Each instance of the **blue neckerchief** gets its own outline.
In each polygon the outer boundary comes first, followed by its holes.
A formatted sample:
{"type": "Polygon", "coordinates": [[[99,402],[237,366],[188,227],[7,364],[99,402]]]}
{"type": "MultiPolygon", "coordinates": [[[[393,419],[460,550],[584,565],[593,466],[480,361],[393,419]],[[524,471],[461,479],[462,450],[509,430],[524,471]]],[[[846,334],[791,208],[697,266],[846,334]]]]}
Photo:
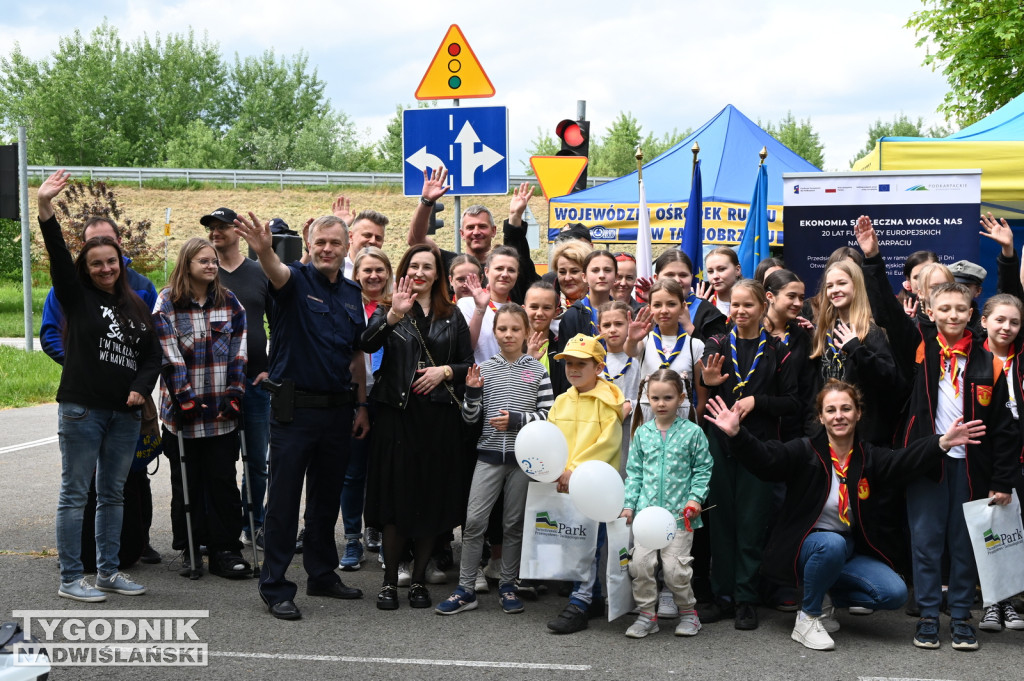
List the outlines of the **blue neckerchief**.
{"type": "Polygon", "coordinates": [[[659,327],[655,326],[653,332],[654,343],[659,359],[659,368],[669,368],[672,362],[680,353],[684,347],[687,335],[684,330],[680,322],[677,329],[677,339],[673,349],[667,356],[664,352],[662,344],[662,340],[659,327]]]}
{"type": "Polygon", "coordinates": [[[593,309],[591,305],[589,295],[587,295],[580,301],[583,308],[589,313],[591,325],[591,335],[595,337],[599,335],[598,316],[597,310],[593,309]]]}
{"type": "Polygon", "coordinates": [[[608,381],[613,382],[623,377],[631,367],[633,359],[632,357],[628,357],[627,361],[621,371],[614,377],[610,376],[606,362],[603,371],[604,376],[608,381]]]}
{"type": "MultiPolygon", "coordinates": [[[[743,391],[752,377],[764,353],[764,349],[767,341],[767,334],[763,325],[760,330],[760,336],[756,354],[746,375],[742,380],[738,380],[733,389],[733,393],[738,393],[737,398],[743,397],[743,391]]],[[[737,333],[735,325],[730,333],[730,342],[732,353],[732,357],[735,374],[738,379],[740,375],[740,368],[737,350],[737,333]]]]}
{"type": "Polygon", "coordinates": [[[697,311],[702,301],[702,299],[698,297],[691,291],[691,292],[687,301],[688,305],[691,322],[694,320],[697,311]]]}

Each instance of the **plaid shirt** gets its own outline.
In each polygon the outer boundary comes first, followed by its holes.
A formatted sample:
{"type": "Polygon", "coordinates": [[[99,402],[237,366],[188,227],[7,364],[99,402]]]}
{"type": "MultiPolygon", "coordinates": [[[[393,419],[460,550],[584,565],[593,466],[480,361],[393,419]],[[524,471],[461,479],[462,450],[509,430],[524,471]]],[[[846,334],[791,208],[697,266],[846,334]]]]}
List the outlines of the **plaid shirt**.
{"type": "Polygon", "coordinates": [[[165,288],[159,293],[152,318],[164,353],[161,375],[161,419],[171,432],[177,433],[171,395],[180,403],[195,401],[200,411],[195,419],[182,424],[183,436],[187,438],[209,437],[226,434],[236,430],[238,423],[233,419],[216,421],[223,399],[230,397],[241,398],[245,390],[246,344],[246,316],[242,306],[231,292],[227,291],[224,305],[215,307],[209,299],[202,307],[193,299],[187,308],[176,308],[170,300],[169,289],[165,288]]]}

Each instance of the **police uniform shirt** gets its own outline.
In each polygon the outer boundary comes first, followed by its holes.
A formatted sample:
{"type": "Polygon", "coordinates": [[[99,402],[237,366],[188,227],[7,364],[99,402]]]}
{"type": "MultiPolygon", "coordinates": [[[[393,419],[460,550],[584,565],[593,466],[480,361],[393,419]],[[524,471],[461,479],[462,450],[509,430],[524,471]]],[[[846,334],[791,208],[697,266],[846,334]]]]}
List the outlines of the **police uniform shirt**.
{"type": "Polygon", "coordinates": [[[292,263],[288,265],[292,275],[281,289],[270,288],[276,305],[271,330],[270,378],[275,381],[287,378],[294,380],[297,390],[325,393],[345,392],[352,381],[350,363],[365,325],[360,286],[340,274],[333,284],[311,264],[292,263]]]}

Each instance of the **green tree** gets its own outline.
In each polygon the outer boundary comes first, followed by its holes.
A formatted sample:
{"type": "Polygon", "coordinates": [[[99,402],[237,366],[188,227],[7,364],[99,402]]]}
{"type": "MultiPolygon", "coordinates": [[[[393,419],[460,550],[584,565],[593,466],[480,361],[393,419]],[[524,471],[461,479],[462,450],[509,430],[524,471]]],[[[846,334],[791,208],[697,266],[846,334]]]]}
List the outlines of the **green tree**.
{"type": "MultiPolygon", "coordinates": [[[[537,131],[537,136],[532,140],[529,152],[529,156],[552,156],[557,154],[560,149],[560,143],[551,135],[544,132],[542,128],[538,126],[537,131]]],[[[525,173],[529,175],[534,175],[534,171],[528,160],[523,163],[525,173]]]]}
{"type": "Polygon", "coordinates": [[[379,163],[379,171],[384,172],[402,172],[404,163],[402,138],[403,126],[403,113],[405,106],[398,104],[394,114],[387,124],[385,136],[376,143],[376,151],[379,163]]]}
{"type": "Polygon", "coordinates": [[[872,152],[875,148],[878,140],[883,137],[944,137],[950,134],[949,130],[940,126],[932,126],[925,130],[923,117],[919,117],[915,122],[903,113],[899,113],[891,122],[885,122],[879,119],[869,126],[867,133],[868,141],[866,145],[850,162],[851,166],[859,160],[872,152]]]}
{"type": "Polygon", "coordinates": [[[196,119],[187,124],[181,132],[167,143],[164,154],[163,166],[174,168],[194,168],[227,169],[236,168],[234,152],[220,133],[209,126],[201,120],[196,119]]]}
{"type": "Polygon", "coordinates": [[[691,134],[693,128],[688,128],[685,132],[679,132],[676,128],[670,133],[665,133],[660,137],[656,137],[650,132],[641,144],[644,155],[645,163],[656,158],[681,141],[691,134]]]}
{"type": "Polygon", "coordinates": [[[770,122],[763,124],[758,120],[758,125],[784,145],[819,169],[824,166],[824,146],[820,141],[818,133],[813,129],[810,119],[798,121],[789,110],[786,116],[777,123],[770,122]]]}
{"type": "Polygon", "coordinates": [[[950,88],[938,110],[961,126],[970,125],[999,108],[1024,91],[1024,3],[1017,0],[922,0],[926,8],[914,13],[905,26],[914,29],[919,38],[917,45],[934,44],[935,52],[930,49],[923,63],[943,72],[950,88]]]}
{"type": "Polygon", "coordinates": [[[587,174],[596,177],[618,177],[636,170],[636,148],[642,139],[641,126],[630,112],[620,112],[618,116],[606,130],[606,135],[598,142],[592,138],[590,148],[590,163],[587,174]]]}

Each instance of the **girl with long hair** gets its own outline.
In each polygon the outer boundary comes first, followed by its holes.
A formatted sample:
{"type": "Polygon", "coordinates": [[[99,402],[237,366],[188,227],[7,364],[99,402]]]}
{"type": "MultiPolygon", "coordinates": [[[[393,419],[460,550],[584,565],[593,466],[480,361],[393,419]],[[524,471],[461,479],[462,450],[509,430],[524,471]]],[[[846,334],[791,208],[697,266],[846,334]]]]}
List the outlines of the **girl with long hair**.
{"type": "Polygon", "coordinates": [[[654,263],[655,280],[666,278],[675,279],[680,285],[686,299],[688,316],[693,326],[692,336],[703,341],[713,336],[727,333],[726,316],[714,304],[695,294],[693,288],[693,263],[685,252],[677,248],[670,248],[661,254],[654,263]]]}
{"type": "Polygon", "coordinates": [[[182,577],[201,570],[200,544],[208,547],[210,573],[227,578],[252,577],[251,567],[241,556],[242,505],[234,469],[239,452],[239,428],[247,356],[245,311],[235,296],[220,283],[218,254],[207,239],[191,238],[182,247],[166,287],[158,295],[153,317],[163,352],[163,369],[161,375],[161,414],[164,449],[171,462],[171,513],[174,548],[182,551],[182,577]],[[188,545],[180,456],[185,457],[194,546],[188,545]],[[179,452],[178,433],[182,436],[186,452],[179,452]]]}

